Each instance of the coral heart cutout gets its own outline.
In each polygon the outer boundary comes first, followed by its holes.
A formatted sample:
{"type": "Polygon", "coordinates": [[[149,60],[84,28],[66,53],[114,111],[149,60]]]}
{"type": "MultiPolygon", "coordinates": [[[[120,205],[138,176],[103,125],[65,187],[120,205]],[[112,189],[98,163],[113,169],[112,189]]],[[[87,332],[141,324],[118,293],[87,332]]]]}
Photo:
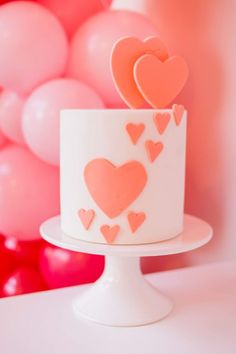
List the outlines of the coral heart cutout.
{"type": "Polygon", "coordinates": [[[147,141],[146,141],[145,145],[148,157],[150,161],[151,162],[153,163],[156,159],[163,149],[164,146],[163,145],[161,142],[156,142],[156,143],[150,140],[149,140],[147,141]]]}
{"type": "Polygon", "coordinates": [[[157,129],[160,134],[163,134],[167,127],[171,118],[171,117],[170,113],[159,113],[155,114],[153,119],[157,129]]]}
{"type": "Polygon", "coordinates": [[[85,229],[88,230],[95,216],[95,214],[94,210],[90,209],[90,210],[81,209],[78,211],[78,215],[85,229]]]}
{"type": "Polygon", "coordinates": [[[183,105],[180,105],[174,104],[173,107],[172,107],[175,120],[177,127],[181,123],[184,112],[184,110],[185,110],[183,105]]]}
{"type": "Polygon", "coordinates": [[[121,166],[117,167],[108,160],[100,158],[101,159],[94,159],[87,164],[84,171],[84,177],[89,192],[95,202],[108,217],[113,218],[119,215],[123,211],[138,197],[145,187],[147,180],[147,174],[142,164],[137,161],[130,161],[121,166]]]}
{"type": "Polygon", "coordinates": [[[120,230],[120,226],[119,225],[115,225],[111,227],[112,226],[106,225],[102,225],[100,229],[100,230],[107,242],[108,243],[110,244],[113,243],[117,235],[120,230]]]}
{"type": "Polygon", "coordinates": [[[136,144],[138,140],[142,134],[145,128],[145,125],[141,123],[139,124],[128,123],[126,126],[126,129],[128,133],[133,144],[136,144]]]}
{"type": "Polygon", "coordinates": [[[150,37],[144,40],[143,42],[136,38],[130,37],[124,37],[116,42],[112,49],[111,60],[111,71],[114,83],[118,92],[127,105],[132,108],[139,108],[145,105],[145,101],[142,95],[139,91],[135,82],[133,75],[133,69],[134,65],[138,58],[139,58],[145,54],[150,54],[151,53],[160,59],[164,61],[168,58],[168,54],[165,46],[159,38],[155,37],[150,37]]]}
{"type": "Polygon", "coordinates": [[[164,108],[180,93],[186,82],[188,75],[188,68],[185,62],[182,58],[177,56],[168,58],[167,60],[163,62],[153,55],[145,55],[138,59],[134,66],[134,75],[135,81],[139,89],[143,96],[150,105],[155,108],[164,108]]]}
{"type": "Polygon", "coordinates": [[[135,233],[138,228],[142,225],[146,218],[146,217],[145,213],[142,212],[138,213],[130,212],[128,215],[128,220],[132,233],[135,233]]]}

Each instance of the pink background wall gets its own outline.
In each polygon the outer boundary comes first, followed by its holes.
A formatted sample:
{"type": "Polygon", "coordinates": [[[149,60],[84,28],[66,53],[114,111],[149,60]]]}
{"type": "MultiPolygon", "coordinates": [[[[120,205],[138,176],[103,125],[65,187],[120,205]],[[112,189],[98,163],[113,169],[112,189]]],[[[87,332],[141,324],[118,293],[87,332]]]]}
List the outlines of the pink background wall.
{"type": "Polygon", "coordinates": [[[215,232],[213,242],[199,250],[186,255],[190,263],[208,262],[236,257],[236,14],[236,0],[115,0],[113,8],[127,8],[148,14],[156,24],[161,37],[166,43],[172,54],[179,54],[185,57],[190,67],[190,76],[189,81],[178,101],[186,106],[189,112],[186,193],[186,211],[201,217],[212,224],[215,232]]]}

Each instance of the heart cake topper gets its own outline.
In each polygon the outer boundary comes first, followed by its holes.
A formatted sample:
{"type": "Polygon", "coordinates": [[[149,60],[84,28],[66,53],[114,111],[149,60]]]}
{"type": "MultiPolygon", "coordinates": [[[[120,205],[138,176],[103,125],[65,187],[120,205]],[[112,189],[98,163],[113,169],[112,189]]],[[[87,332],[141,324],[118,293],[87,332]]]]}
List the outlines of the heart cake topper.
{"type": "Polygon", "coordinates": [[[165,62],[161,62],[158,58],[152,55],[145,55],[138,59],[134,66],[134,73],[135,81],[139,89],[143,96],[150,105],[155,108],[164,108],[178,95],[186,83],[188,75],[188,68],[184,60],[180,57],[175,56],[168,58],[165,62]]]}
{"type": "Polygon", "coordinates": [[[143,55],[152,53],[152,55],[158,58],[162,61],[166,60],[168,57],[167,49],[163,43],[159,38],[155,37],[150,37],[142,41],[136,38],[130,37],[124,37],[116,42],[112,49],[111,60],[111,69],[113,80],[117,90],[122,98],[125,102],[130,108],[140,108],[145,105],[145,100],[143,96],[140,92],[134,79],[133,70],[135,62],[143,55]]]}
{"type": "Polygon", "coordinates": [[[139,39],[131,37],[124,37],[117,41],[113,47],[111,55],[111,70],[113,81],[118,92],[125,103],[131,108],[144,108],[147,104],[154,108],[164,108],[173,101],[183,88],[186,82],[188,75],[188,68],[186,63],[183,58],[176,56],[169,57],[166,47],[160,39],[156,37],[150,37],[141,42],[139,39]]]}

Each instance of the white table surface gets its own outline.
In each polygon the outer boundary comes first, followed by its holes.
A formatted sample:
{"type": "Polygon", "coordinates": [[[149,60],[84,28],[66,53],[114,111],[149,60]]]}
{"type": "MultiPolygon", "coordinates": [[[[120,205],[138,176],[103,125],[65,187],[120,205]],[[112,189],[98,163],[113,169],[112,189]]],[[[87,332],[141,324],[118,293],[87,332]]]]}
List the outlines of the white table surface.
{"type": "Polygon", "coordinates": [[[236,354],[236,263],[220,263],[147,275],[147,279],[175,301],[175,309],[168,317],[154,324],[140,327],[128,328],[116,328],[99,325],[74,316],[71,305],[73,299],[89,285],[81,286],[9,298],[0,300],[0,354],[114,354],[200,354],[236,354]]]}

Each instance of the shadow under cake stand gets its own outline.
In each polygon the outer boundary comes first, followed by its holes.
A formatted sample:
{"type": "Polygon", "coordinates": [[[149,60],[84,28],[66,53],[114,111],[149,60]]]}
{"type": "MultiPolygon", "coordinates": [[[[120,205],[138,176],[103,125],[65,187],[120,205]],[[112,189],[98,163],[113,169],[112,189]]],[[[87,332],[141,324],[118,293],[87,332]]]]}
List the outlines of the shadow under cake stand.
{"type": "Polygon", "coordinates": [[[212,237],[213,232],[211,227],[207,223],[200,219],[189,215],[184,215],[184,228],[182,233],[176,237],[169,240],[156,243],[136,245],[115,245],[92,243],[71,238],[67,236],[62,232],[60,224],[60,216],[52,218],[43,223],[40,229],[42,237],[47,241],[57,246],[70,250],[92,254],[105,255],[105,268],[103,273],[100,278],[81,295],[74,299],[73,308],[75,313],[98,323],[111,326],[137,326],[155,322],[167,316],[171,311],[173,307],[173,302],[154,287],[143,277],[140,267],[140,256],[158,256],[182,253],[193,250],[202,246],[209,242],[212,237]]]}

